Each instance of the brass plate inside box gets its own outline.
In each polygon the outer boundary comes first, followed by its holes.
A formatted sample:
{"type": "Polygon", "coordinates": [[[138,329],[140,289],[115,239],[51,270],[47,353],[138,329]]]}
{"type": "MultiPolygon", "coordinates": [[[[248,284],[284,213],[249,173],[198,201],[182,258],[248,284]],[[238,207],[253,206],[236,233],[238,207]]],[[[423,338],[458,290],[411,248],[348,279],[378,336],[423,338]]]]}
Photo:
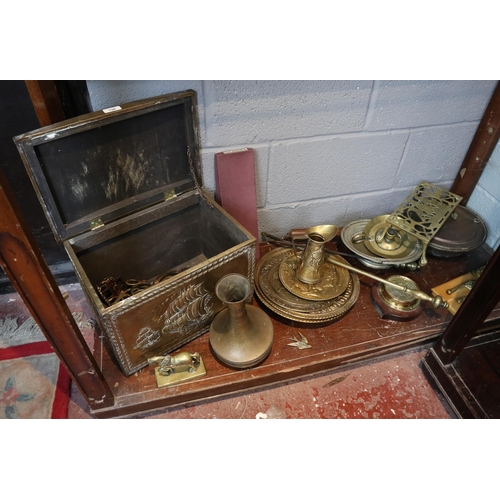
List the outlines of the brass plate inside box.
{"type": "Polygon", "coordinates": [[[206,375],[206,371],[204,363],[202,358],[200,358],[200,364],[196,370],[191,373],[187,371],[183,371],[176,373],[174,372],[167,376],[159,373],[159,366],[155,367],[155,376],[158,388],[176,385],[201,377],[206,375]]]}

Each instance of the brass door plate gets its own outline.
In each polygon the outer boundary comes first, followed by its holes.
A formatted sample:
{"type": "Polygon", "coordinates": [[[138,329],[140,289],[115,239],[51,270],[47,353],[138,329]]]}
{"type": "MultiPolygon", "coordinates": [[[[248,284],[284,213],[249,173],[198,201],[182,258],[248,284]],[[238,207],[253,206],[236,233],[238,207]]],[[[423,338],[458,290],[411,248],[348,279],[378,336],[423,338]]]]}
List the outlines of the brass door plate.
{"type": "Polygon", "coordinates": [[[174,372],[169,375],[162,375],[159,371],[160,368],[157,366],[154,371],[157,384],[158,388],[167,387],[176,385],[184,383],[206,375],[206,371],[204,363],[202,358],[200,358],[200,364],[197,369],[193,372],[186,371],[174,372]]]}
{"type": "Polygon", "coordinates": [[[448,309],[451,314],[455,315],[463,302],[468,295],[470,290],[464,285],[469,281],[476,280],[481,274],[483,267],[454,278],[446,282],[436,286],[431,289],[434,296],[439,294],[447,300],[450,305],[448,309]]]}

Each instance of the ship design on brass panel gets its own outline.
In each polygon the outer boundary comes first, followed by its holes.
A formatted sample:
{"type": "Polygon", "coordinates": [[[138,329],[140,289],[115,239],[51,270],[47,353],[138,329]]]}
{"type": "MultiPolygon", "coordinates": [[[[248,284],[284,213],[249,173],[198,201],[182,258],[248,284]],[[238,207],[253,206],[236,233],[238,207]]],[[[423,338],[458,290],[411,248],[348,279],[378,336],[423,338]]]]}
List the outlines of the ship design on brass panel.
{"type": "Polygon", "coordinates": [[[172,295],[155,308],[153,314],[153,318],[158,328],[144,327],[139,332],[134,347],[137,350],[143,350],[151,347],[158,343],[164,336],[176,334],[185,334],[209,322],[214,316],[212,304],[213,293],[209,293],[204,287],[203,283],[193,284],[181,291],[177,297],[172,300],[172,295]]]}

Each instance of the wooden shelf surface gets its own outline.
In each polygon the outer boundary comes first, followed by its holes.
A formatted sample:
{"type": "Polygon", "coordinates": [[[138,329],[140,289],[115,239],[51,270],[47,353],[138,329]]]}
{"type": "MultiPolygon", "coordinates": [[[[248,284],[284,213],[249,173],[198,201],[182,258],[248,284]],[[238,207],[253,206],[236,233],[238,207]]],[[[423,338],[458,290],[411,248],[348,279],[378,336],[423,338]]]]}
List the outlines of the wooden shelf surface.
{"type": "MultiPolygon", "coordinates": [[[[416,318],[407,322],[381,319],[371,302],[370,290],[374,280],[360,275],[361,291],[356,304],[342,317],[328,324],[308,325],[290,321],[277,316],[255,300],[254,304],[261,308],[270,316],[274,326],[274,342],[270,355],[260,366],[244,370],[235,370],[221,365],[210,351],[208,334],[202,335],[179,350],[201,353],[208,375],[177,386],[161,388],[157,387],[153,368],[147,367],[128,377],[124,376],[101,342],[95,342],[95,356],[106,379],[115,396],[114,406],[94,410],[93,415],[101,418],[126,416],[178,405],[197,402],[283,382],[364,361],[369,360],[391,353],[401,352],[412,347],[432,342],[444,331],[453,316],[443,308],[433,309],[430,303],[423,303],[423,312],[416,318]],[[299,331],[306,336],[313,348],[302,350],[287,345],[293,335],[298,336],[299,331]]],[[[485,264],[491,255],[486,248],[482,247],[461,257],[437,258],[430,256],[428,265],[414,272],[403,272],[395,267],[385,270],[375,270],[364,267],[355,257],[347,259],[353,266],[382,277],[398,274],[403,274],[414,280],[422,290],[429,294],[432,287],[485,264]]],[[[261,243],[261,256],[274,247],[261,243]]],[[[491,313],[491,320],[500,317],[500,307],[491,313]]],[[[338,242],[339,251],[345,251],[338,242]]]]}

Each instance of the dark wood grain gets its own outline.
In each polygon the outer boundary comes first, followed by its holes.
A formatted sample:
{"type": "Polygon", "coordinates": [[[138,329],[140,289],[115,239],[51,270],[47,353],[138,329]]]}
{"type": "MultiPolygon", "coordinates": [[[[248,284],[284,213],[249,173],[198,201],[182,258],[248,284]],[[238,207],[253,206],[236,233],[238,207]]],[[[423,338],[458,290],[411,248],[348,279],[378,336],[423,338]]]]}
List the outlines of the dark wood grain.
{"type": "MultiPolygon", "coordinates": [[[[49,225],[18,151],[13,141],[13,137],[20,134],[38,127],[39,123],[24,81],[15,81],[2,80],[0,84],[0,168],[5,176],[10,187],[14,194],[17,203],[48,265],[58,284],[74,282],[76,278],[68,258],[62,246],[58,244],[49,225]]],[[[13,292],[13,287],[4,272],[0,269],[0,293],[13,292]]]]}
{"type": "Polygon", "coordinates": [[[435,347],[435,351],[444,365],[452,362],[469,342],[483,324],[490,313],[500,300],[500,247],[489,260],[484,270],[465,300],[455,315],[435,347]]]}
{"type": "Polygon", "coordinates": [[[500,247],[489,260],[484,270],[465,300],[445,330],[423,359],[423,370],[428,378],[452,405],[458,416],[465,418],[500,418],[500,337],[497,324],[495,331],[489,332],[487,326],[491,313],[497,308],[500,297],[500,247]]]}
{"type": "Polygon", "coordinates": [[[458,195],[463,197],[461,204],[465,206],[471,195],[500,137],[500,84],[498,84],[494,91],[465,157],[450,191],[458,195]]]}
{"type": "Polygon", "coordinates": [[[0,171],[0,264],[23,300],[42,331],[77,386],[95,408],[113,405],[114,398],[87,345],[45,262],[15,201],[12,193],[2,173],[0,171]]]}
{"type": "Polygon", "coordinates": [[[55,82],[46,80],[40,80],[36,81],[25,81],[29,93],[39,122],[42,127],[61,121],[65,119],[63,108],[61,104],[60,97],[55,82]]]}
{"type": "Polygon", "coordinates": [[[458,417],[463,418],[500,418],[500,332],[498,331],[484,333],[472,339],[470,343],[462,350],[453,362],[445,365],[440,360],[433,346],[422,361],[422,370],[435,389],[446,399],[458,417]]]}

